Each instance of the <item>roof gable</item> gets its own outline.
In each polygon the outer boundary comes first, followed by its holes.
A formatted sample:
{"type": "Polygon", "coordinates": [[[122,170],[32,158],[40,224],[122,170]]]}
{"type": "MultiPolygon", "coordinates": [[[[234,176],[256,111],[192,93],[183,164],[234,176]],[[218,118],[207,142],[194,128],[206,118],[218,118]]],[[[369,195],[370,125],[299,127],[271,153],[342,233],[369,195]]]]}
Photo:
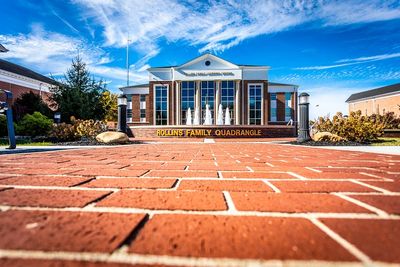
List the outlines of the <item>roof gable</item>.
{"type": "Polygon", "coordinates": [[[185,63],[177,67],[176,69],[189,69],[204,70],[211,69],[215,70],[222,69],[239,69],[239,66],[232,63],[214,55],[210,54],[205,54],[201,56],[200,56],[185,63]]]}

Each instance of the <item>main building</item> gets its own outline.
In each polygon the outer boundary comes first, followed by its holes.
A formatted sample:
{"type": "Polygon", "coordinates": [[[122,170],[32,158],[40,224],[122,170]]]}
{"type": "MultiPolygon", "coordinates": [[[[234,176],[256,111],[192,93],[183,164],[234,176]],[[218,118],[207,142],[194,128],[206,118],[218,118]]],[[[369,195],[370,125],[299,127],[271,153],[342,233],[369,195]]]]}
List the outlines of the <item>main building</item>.
{"type": "Polygon", "coordinates": [[[269,82],[268,77],[269,66],[237,65],[211,54],[205,54],[179,66],[170,66],[149,68],[149,83],[119,88],[128,98],[128,125],[133,126],[155,125],[160,126],[192,126],[229,125],[243,126],[258,125],[285,125],[297,120],[297,94],[298,86],[287,84],[269,82]]]}

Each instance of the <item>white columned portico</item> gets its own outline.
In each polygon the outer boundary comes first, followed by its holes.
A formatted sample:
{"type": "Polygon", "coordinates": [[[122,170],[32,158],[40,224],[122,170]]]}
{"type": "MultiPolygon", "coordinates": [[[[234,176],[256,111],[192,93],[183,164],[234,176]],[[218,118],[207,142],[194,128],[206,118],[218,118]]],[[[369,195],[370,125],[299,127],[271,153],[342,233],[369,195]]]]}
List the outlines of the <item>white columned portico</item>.
{"type": "Polygon", "coordinates": [[[215,80],[216,91],[215,98],[214,115],[214,122],[216,122],[218,118],[217,117],[218,112],[219,110],[219,106],[221,102],[221,81],[217,80],[216,82],[215,80]]]}
{"type": "Polygon", "coordinates": [[[240,82],[241,81],[237,80],[235,86],[235,123],[236,125],[240,125],[241,105],[241,101],[240,86],[240,82]]]}
{"type": "Polygon", "coordinates": [[[200,124],[202,124],[201,115],[201,96],[200,81],[198,80],[194,83],[196,83],[195,98],[195,112],[198,108],[199,111],[200,117],[200,124]]]}
{"type": "Polygon", "coordinates": [[[176,125],[180,125],[181,123],[181,118],[180,120],[181,114],[181,109],[180,92],[180,82],[176,82],[175,86],[176,102],[176,106],[175,104],[176,110],[176,125]]]}

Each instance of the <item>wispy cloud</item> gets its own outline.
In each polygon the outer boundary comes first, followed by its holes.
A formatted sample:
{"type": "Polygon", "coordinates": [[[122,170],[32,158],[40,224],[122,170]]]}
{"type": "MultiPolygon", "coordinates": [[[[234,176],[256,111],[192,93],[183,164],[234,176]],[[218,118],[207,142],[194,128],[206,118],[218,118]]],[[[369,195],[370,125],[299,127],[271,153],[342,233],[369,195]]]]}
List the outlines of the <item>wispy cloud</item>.
{"type": "Polygon", "coordinates": [[[400,53],[393,53],[389,54],[385,54],[370,56],[361,57],[349,59],[343,59],[335,61],[335,63],[342,63],[340,64],[325,65],[317,66],[313,66],[301,67],[293,68],[296,70],[323,70],[336,68],[343,67],[351,65],[355,65],[360,64],[383,60],[396,58],[400,57],[400,53]]]}
{"type": "MultiPolygon", "coordinates": [[[[104,50],[97,46],[89,44],[82,39],[47,31],[39,24],[32,25],[32,30],[29,34],[5,35],[0,35],[0,43],[4,44],[10,51],[2,55],[2,58],[17,60],[29,65],[34,65],[36,69],[42,72],[57,76],[65,72],[70,65],[72,59],[79,54],[87,64],[91,73],[104,79],[113,79],[122,81],[126,79],[126,71],[124,68],[107,66],[108,63],[112,62],[112,58],[104,50]]],[[[147,78],[147,74],[143,68],[146,64],[142,60],[134,63],[131,67],[132,71],[131,74],[132,78],[139,82],[143,81],[147,78]]]]}
{"type": "Polygon", "coordinates": [[[232,47],[249,38],[283,31],[310,21],[322,21],[321,26],[342,25],[357,23],[365,23],[400,18],[400,5],[398,1],[391,0],[385,1],[376,0],[364,1],[360,0],[338,1],[316,0],[273,0],[269,1],[255,0],[244,1],[234,0],[200,2],[194,1],[185,2],[176,0],[164,1],[160,0],[146,1],[139,0],[123,1],[111,0],[107,1],[89,0],[73,0],[73,2],[82,7],[83,13],[82,18],[89,18],[94,22],[102,26],[106,46],[121,47],[125,46],[129,35],[134,47],[139,51],[147,53],[159,50],[159,42],[163,40],[170,42],[182,41],[193,46],[199,46],[199,52],[210,51],[218,52],[232,47]]]}

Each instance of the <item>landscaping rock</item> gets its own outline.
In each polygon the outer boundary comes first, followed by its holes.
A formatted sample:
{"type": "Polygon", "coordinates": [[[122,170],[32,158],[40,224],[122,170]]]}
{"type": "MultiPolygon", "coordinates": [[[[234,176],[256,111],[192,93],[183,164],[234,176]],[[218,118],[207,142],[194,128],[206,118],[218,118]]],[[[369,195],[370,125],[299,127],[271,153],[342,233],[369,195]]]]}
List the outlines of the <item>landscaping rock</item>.
{"type": "Polygon", "coordinates": [[[337,142],[345,140],[341,137],[335,134],[333,134],[329,132],[316,132],[312,137],[313,140],[318,142],[321,141],[326,141],[337,142]]]}
{"type": "Polygon", "coordinates": [[[113,132],[109,131],[101,133],[95,137],[98,142],[109,144],[111,143],[116,144],[120,144],[129,142],[129,138],[128,137],[125,133],[119,132],[113,132]]]}

